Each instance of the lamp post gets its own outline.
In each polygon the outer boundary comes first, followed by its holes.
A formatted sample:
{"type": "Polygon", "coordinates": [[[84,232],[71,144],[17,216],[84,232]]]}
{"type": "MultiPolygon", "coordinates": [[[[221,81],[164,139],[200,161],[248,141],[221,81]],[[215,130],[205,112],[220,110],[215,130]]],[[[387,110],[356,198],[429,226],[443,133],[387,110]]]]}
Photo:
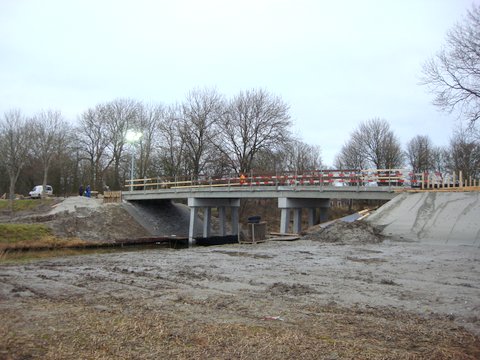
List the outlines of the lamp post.
{"type": "Polygon", "coordinates": [[[134,169],[134,163],[135,147],[135,143],[140,140],[141,136],[142,138],[142,133],[138,131],[132,130],[134,129],[128,129],[126,133],[125,137],[126,141],[132,146],[131,173],[131,176],[130,191],[133,191],[133,187],[134,169]]]}

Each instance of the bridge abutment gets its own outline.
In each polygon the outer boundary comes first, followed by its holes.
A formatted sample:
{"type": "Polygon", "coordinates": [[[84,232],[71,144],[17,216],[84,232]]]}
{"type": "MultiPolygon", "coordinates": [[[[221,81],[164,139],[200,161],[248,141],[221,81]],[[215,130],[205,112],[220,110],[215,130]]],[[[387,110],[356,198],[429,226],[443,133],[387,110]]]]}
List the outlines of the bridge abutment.
{"type": "Polygon", "coordinates": [[[281,214],[280,233],[285,234],[290,233],[289,229],[290,225],[290,214],[293,209],[293,228],[291,232],[297,234],[301,232],[302,216],[302,209],[308,209],[308,222],[310,227],[320,222],[328,221],[328,211],[330,200],[326,199],[291,198],[278,198],[278,206],[281,210],[281,214]],[[319,221],[317,221],[317,209],[319,209],[320,216],[319,221]]]}

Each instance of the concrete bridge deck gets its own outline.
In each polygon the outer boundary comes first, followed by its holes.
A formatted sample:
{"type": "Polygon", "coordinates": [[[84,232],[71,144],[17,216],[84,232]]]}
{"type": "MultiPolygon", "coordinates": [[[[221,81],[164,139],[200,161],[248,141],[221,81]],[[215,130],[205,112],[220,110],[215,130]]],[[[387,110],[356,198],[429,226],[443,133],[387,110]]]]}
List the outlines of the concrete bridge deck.
{"type": "Polygon", "coordinates": [[[272,198],[290,198],[313,199],[347,199],[370,200],[390,200],[397,196],[397,191],[402,187],[384,186],[371,187],[365,186],[344,186],[342,187],[330,186],[235,186],[214,186],[204,185],[198,186],[175,187],[162,189],[152,189],[125,191],[121,194],[126,201],[138,200],[171,199],[205,198],[212,199],[228,198],[247,199],[272,198]]]}

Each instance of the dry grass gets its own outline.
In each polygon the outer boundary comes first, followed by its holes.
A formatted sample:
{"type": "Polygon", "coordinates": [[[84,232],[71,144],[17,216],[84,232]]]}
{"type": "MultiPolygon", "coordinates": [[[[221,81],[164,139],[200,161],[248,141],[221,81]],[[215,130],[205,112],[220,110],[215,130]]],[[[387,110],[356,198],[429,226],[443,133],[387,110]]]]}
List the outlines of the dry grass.
{"type": "Polygon", "coordinates": [[[37,241],[42,239],[51,235],[52,231],[44,224],[32,224],[10,223],[0,224],[0,245],[13,244],[19,242],[29,241],[32,240],[37,241]]]}
{"type": "Polygon", "coordinates": [[[52,236],[48,236],[38,240],[30,240],[4,244],[0,243],[0,264],[11,263],[16,263],[45,258],[81,254],[70,249],[80,249],[86,247],[88,242],[75,238],[69,239],[60,239],[52,236]]]}
{"type": "Polygon", "coordinates": [[[16,241],[17,242],[0,243],[0,254],[11,251],[39,250],[44,250],[66,248],[80,248],[89,245],[89,242],[75,238],[59,238],[50,235],[46,235],[40,238],[16,241]]]}
{"type": "Polygon", "coordinates": [[[52,235],[52,230],[44,224],[28,224],[8,223],[6,224],[0,224],[0,253],[3,253],[7,251],[30,250],[35,250],[80,247],[85,246],[88,242],[75,238],[59,238],[52,235]]]}
{"type": "Polygon", "coordinates": [[[154,359],[164,358],[187,359],[458,359],[478,359],[480,355],[480,339],[457,327],[445,319],[423,318],[410,314],[374,309],[367,310],[342,308],[333,306],[313,306],[287,310],[284,321],[267,321],[236,312],[235,306],[220,309],[218,303],[201,303],[202,307],[191,306],[195,303],[182,298],[175,308],[167,304],[155,306],[138,303],[121,304],[111,299],[103,304],[92,304],[70,301],[36,300],[24,305],[16,311],[6,311],[0,308],[0,317],[6,320],[0,323],[0,358],[13,359],[33,358],[54,359],[154,359]]]}
{"type": "MultiPolygon", "coordinates": [[[[41,253],[37,252],[40,250],[50,250],[63,249],[82,248],[90,243],[76,238],[60,238],[53,236],[51,231],[45,224],[0,224],[0,263],[11,262],[16,260],[21,261],[32,258],[30,251],[36,251],[35,258],[51,256],[53,254],[41,253]]],[[[64,254],[56,254],[59,255],[66,255],[64,254]]]]}
{"type": "Polygon", "coordinates": [[[20,241],[14,243],[0,244],[0,252],[5,251],[32,250],[42,250],[51,249],[68,248],[72,248],[83,247],[89,245],[89,242],[76,238],[58,238],[54,236],[45,236],[44,238],[20,241]]]}

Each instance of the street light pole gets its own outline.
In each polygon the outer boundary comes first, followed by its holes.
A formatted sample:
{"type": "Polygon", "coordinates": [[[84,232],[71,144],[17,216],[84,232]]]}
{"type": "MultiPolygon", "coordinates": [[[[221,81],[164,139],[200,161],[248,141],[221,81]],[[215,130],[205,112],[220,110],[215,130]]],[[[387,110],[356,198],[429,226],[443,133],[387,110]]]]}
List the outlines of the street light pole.
{"type": "Polygon", "coordinates": [[[135,146],[132,142],[132,148],[131,155],[132,153],[131,160],[131,179],[130,186],[131,184],[130,191],[133,191],[133,187],[134,171],[134,160],[135,150],[135,146]]]}

